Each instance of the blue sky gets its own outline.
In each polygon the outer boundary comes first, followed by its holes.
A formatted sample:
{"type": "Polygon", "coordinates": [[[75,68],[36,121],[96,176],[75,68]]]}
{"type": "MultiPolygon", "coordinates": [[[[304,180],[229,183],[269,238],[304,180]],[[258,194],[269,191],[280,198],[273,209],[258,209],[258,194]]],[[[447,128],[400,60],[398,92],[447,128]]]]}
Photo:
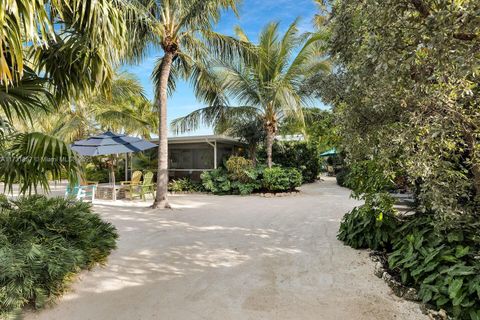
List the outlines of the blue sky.
{"type": "MultiPolygon", "coordinates": [[[[222,17],[221,21],[216,27],[217,32],[232,35],[234,26],[239,25],[244,29],[250,39],[256,39],[258,34],[264,25],[271,21],[276,21],[281,23],[281,27],[285,28],[297,18],[301,18],[299,25],[301,31],[307,31],[311,30],[311,22],[313,17],[317,10],[312,0],[244,0],[239,9],[239,15],[238,19],[232,12],[226,12],[222,17]]],[[[195,99],[192,89],[188,83],[179,83],[176,91],[173,96],[169,98],[168,105],[168,121],[187,114],[194,110],[204,106],[195,99]]],[[[148,98],[153,100],[154,91],[150,77],[157,58],[161,56],[162,52],[157,52],[153,51],[141,64],[136,65],[124,66],[125,70],[134,74],[139,78],[143,85],[148,98]]],[[[211,128],[202,128],[190,134],[211,134],[211,128]]]]}

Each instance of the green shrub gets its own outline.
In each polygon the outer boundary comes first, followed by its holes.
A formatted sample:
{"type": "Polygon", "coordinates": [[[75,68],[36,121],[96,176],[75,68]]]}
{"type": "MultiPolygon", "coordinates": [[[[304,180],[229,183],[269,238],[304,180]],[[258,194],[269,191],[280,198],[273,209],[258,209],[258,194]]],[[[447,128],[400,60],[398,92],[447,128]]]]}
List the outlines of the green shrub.
{"type": "Polygon", "coordinates": [[[248,173],[254,168],[253,163],[251,160],[246,159],[243,157],[232,156],[227,160],[225,164],[231,180],[248,183],[252,180],[248,173]]]}
{"type": "Polygon", "coordinates": [[[291,168],[272,167],[264,170],[263,175],[263,187],[268,191],[289,191],[293,190],[298,187],[302,184],[302,175],[297,169],[291,168]]]}
{"type": "Polygon", "coordinates": [[[344,216],[340,225],[340,229],[337,237],[346,244],[356,249],[363,248],[368,248],[376,250],[385,250],[391,248],[394,235],[398,224],[395,215],[390,211],[386,211],[366,205],[355,208],[344,216]]]}
{"type": "Polygon", "coordinates": [[[192,180],[187,177],[179,179],[177,179],[173,180],[168,183],[168,190],[174,192],[200,192],[204,190],[204,189],[201,183],[197,183],[192,181],[192,180]]]}
{"type": "Polygon", "coordinates": [[[342,168],[341,170],[336,173],[336,181],[339,186],[346,187],[347,179],[349,174],[349,170],[346,168],[342,168]]]}
{"type": "Polygon", "coordinates": [[[4,197],[0,199],[0,318],[13,313],[18,313],[24,305],[31,304],[39,308],[63,293],[73,276],[81,270],[90,268],[96,263],[104,262],[115,246],[117,234],[114,226],[109,223],[102,221],[98,215],[92,212],[89,204],[78,202],[73,202],[59,198],[48,198],[39,195],[22,198],[9,202],[4,197]]]}
{"type": "Polygon", "coordinates": [[[389,267],[401,274],[401,279],[404,284],[418,288],[420,297],[424,303],[428,303],[438,308],[443,308],[457,319],[468,319],[475,320],[480,319],[480,236],[478,232],[480,228],[480,222],[476,219],[451,223],[447,230],[435,230],[435,219],[430,215],[414,215],[399,230],[399,236],[395,239],[393,252],[389,256],[389,267]]]}
{"type": "Polygon", "coordinates": [[[207,171],[201,174],[202,183],[204,188],[208,191],[218,195],[233,194],[237,194],[246,195],[258,190],[261,186],[259,178],[259,170],[254,168],[249,170],[245,171],[245,176],[249,178],[244,180],[245,182],[238,181],[236,180],[232,180],[230,175],[224,168],[221,168],[210,171],[207,171]]]}
{"type": "Polygon", "coordinates": [[[295,168],[301,172],[303,182],[307,183],[310,182],[314,182],[318,177],[321,171],[321,160],[319,156],[319,153],[316,147],[306,142],[277,142],[273,145],[272,156],[274,163],[282,167],[295,168]]]}
{"type": "Polygon", "coordinates": [[[228,177],[228,174],[226,170],[222,168],[217,169],[203,172],[201,175],[202,183],[206,190],[215,194],[230,194],[232,189],[231,182],[228,177]]]}
{"type": "Polygon", "coordinates": [[[99,167],[92,163],[88,163],[90,164],[87,164],[84,171],[86,180],[88,181],[103,182],[108,182],[109,180],[109,173],[108,169],[99,167]]]}

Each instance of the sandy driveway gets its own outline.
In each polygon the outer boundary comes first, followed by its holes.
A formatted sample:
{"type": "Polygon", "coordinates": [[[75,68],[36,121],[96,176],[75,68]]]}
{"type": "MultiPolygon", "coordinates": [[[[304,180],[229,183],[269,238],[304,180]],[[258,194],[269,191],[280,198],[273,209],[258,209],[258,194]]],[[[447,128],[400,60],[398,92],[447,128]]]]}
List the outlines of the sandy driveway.
{"type": "Polygon", "coordinates": [[[342,214],[355,205],[347,190],[337,187],[331,178],[326,181],[304,186],[301,195],[277,198],[195,195],[172,196],[171,201],[176,210],[156,211],[140,207],[145,203],[136,203],[137,207],[97,205],[96,209],[103,217],[116,225],[120,233],[119,248],[111,255],[107,266],[82,274],[71,290],[54,307],[35,314],[27,314],[26,319],[65,320],[97,320],[177,319],[181,320],[212,319],[425,319],[416,304],[395,297],[384,282],[373,275],[373,264],[365,252],[357,251],[345,246],[335,238],[342,214]]]}

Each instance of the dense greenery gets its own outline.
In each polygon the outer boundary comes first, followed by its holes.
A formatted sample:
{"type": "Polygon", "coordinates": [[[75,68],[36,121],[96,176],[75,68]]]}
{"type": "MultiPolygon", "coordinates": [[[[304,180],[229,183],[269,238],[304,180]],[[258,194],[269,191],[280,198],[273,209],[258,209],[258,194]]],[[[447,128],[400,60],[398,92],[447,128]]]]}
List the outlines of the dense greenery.
{"type": "Polygon", "coordinates": [[[23,306],[30,304],[36,308],[40,308],[50,301],[63,293],[74,275],[83,269],[90,268],[97,263],[103,263],[109,254],[115,247],[117,235],[115,228],[110,224],[101,220],[97,214],[92,213],[89,204],[56,198],[48,198],[39,195],[23,198],[10,202],[4,197],[0,197],[0,317],[19,312],[23,306]]]}
{"type": "Polygon", "coordinates": [[[374,199],[370,199],[363,205],[354,209],[345,215],[341,223],[338,235],[338,239],[343,241],[346,244],[354,248],[369,248],[377,250],[385,250],[391,248],[394,235],[398,225],[395,215],[395,211],[392,210],[392,199],[388,195],[374,199]]]}
{"type": "Polygon", "coordinates": [[[275,164],[285,167],[296,168],[302,173],[303,182],[313,182],[318,179],[318,177],[321,171],[321,161],[318,149],[313,143],[305,142],[276,142],[273,146],[272,154],[275,164]]]}
{"type": "Polygon", "coordinates": [[[299,171],[293,168],[274,167],[270,168],[261,165],[253,166],[253,162],[242,157],[231,157],[226,163],[226,168],[220,168],[202,173],[202,183],[205,189],[215,194],[238,194],[245,195],[260,191],[267,192],[284,192],[294,190],[302,184],[302,177],[299,171]]]}
{"type": "MultiPolygon", "coordinates": [[[[365,201],[367,206],[356,209],[345,217],[341,227],[340,238],[349,244],[387,250],[392,268],[402,275],[402,281],[418,288],[423,300],[447,311],[457,319],[479,319],[478,257],[479,253],[478,239],[479,225],[465,223],[479,220],[480,204],[480,172],[479,149],[480,127],[479,63],[478,48],[480,41],[480,2],[472,0],[458,1],[403,0],[369,1],[340,0],[329,3],[330,15],[323,26],[329,32],[328,50],[335,65],[329,77],[313,77],[307,87],[333,106],[349,171],[347,184],[354,192],[354,196],[365,201]],[[412,194],[416,200],[412,209],[415,213],[405,221],[401,218],[399,231],[386,240],[391,247],[367,240],[383,232],[383,225],[378,226],[379,207],[367,205],[379,198],[388,199],[388,193],[399,189],[412,194]],[[366,225],[360,222],[367,215],[366,225]]],[[[391,208],[383,208],[382,212],[393,212],[391,208]]]]}
{"type": "Polygon", "coordinates": [[[455,317],[461,319],[470,319],[475,320],[480,319],[480,261],[478,255],[480,248],[480,236],[478,232],[480,228],[480,222],[471,218],[465,219],[440,232],[436,229],[435,216],[422,214],[418,216],[409,217],[396,234],[394,242],[394,250],[389,256],[389,266],[400,273],[402,282],[419,288],[419,295],[423,302],[432,304],[436,307],[446,309],[455,317]]]}

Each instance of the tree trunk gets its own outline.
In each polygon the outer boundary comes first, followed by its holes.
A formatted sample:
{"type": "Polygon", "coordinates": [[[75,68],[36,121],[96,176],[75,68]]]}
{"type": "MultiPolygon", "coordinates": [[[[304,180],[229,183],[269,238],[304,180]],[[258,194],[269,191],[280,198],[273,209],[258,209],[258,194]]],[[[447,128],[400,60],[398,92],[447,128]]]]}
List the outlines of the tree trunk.
{"type": "Polygon", "coordinates": [[[275,136],[275,130],[274,126],[267,124],[267,131],[266,146],[267,158],[267,162],[268,168],[271,168],[272,166],[272,154],[273,144],[275,136]]]}
{"type": "Polygon", "coordinates": [[[252,162],[253,166],[256,166],[256,155],[257,145],[255,143],[250,145],[250,158],[252,162]]]}
{"type": "Polygon", "coordinates": [[[167,197],[168,187],[168,135],[167,112],[167,88],[174,54],[167,51],[164,56],[160,67],[161,69],[159,84],[157,89],[156,102],[156,106],[158,110],[159,122],[159,131],[158,133],[159,137],[158,158],[156,195],[154,203],[152,204],[152,208],[170,208],[167,197]]]}

